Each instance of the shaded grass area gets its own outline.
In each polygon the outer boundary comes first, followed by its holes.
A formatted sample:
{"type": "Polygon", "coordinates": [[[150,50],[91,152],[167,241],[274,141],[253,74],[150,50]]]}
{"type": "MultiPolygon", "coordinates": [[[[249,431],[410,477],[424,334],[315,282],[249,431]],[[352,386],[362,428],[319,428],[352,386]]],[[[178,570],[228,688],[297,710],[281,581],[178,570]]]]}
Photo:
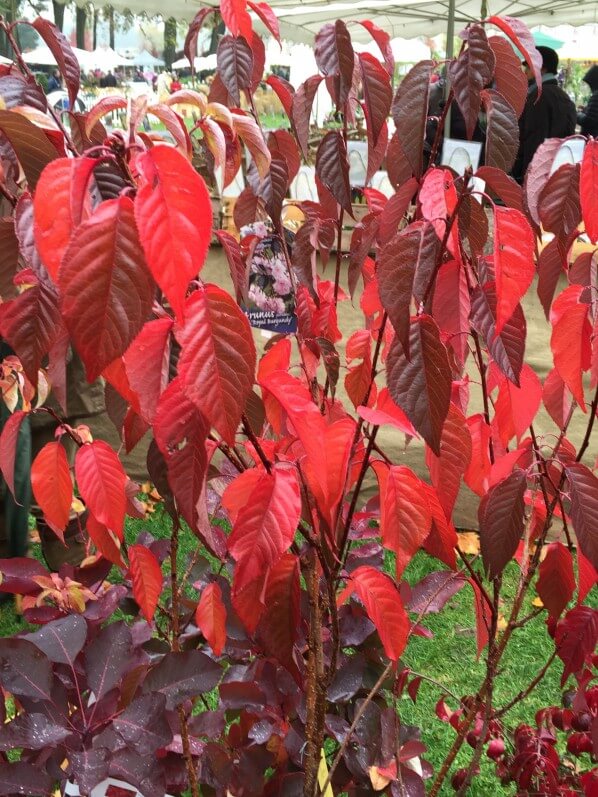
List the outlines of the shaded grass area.
{"type": "MultiPolygon", "coordinates": [[[[433,639],[413,637],[403,658],[404,663],[412,670],[427,676],[458,696],[474,693],[483,680],[485,668],[484,655],[477,661],[473,595],[470,587],[466,586],[447,603],[441,613],[428,615],[421,623],[434,635],[433,639]]],[[[553,644],[546,631],[542,614],[515,632],[502,661],[495,687],[495,706],[503,706],[516,694],[527,686],[549,658],[553,644]]],[[[425,756],[436,772],[456,736],[454,730],[435,716],[435,705],[443,693],[438,685],[423,681],[420,687],[416,704],[406,694],[399,700],[399,712],[402,724],[419,726],[422,730],[422,739],[429,749],[425,756]]],[[[510,729],[522,722],[533,724],[536,710],[561,702],[560,679],[563,665],[557,660],[550,668],[546,676],[527,699],[516,706],[505,716],[505,725],[510,729]]],[[[171,532],[169,518],[158,505],[156,512],[144,521],[127,519],[126,538],[128,543],[133,543],[144,528],[157,538],[168,538],[171,532]]],[[[511,795],[515,793],[514,787],[502,787],[494,776],[494,764],[483,756],[481,771],[469,791],[470,797],[487,797],[494,794],[511,795]]],[[[403,575],[411,585],[439,567],[437,562],[422,552],[415,556],[403,575]]],[[[27,627],[15,613],[12,605],[2,605],[0,609],[0,636],[9,636],[27,627]]],[[[507,617],[519,574],[518,566],[512,562],[504,572],[504,604],[500,608],[507,617]]],[[[183,531],[179,543],[180,567],[186,568],[190,558],[197,552],[197,540],[189,531],[183,531]]],[[[465,743],[451,771],[468,764],[473,750],[465,743]]],[[[531,599],[534,595],[533,591],[524,608],[524,616],[532,611],[531,599]]],[[[454,794],[448,779],[441,795],[454,794]]],[[[40,546],[33,544],[31,554],[41,559],[40,546]]],[[[386,568],[391,574],[394,569],[390,554],[386,561],[386,568]]],[[[597,594],[595,589],[590,598],[591,605],[598,606],[597,594]]],[[[446,697],[448,707],[457,708],[453,698],[446,697]]],[[[111,575],[119,576],[114,568],[111,575]]]]}

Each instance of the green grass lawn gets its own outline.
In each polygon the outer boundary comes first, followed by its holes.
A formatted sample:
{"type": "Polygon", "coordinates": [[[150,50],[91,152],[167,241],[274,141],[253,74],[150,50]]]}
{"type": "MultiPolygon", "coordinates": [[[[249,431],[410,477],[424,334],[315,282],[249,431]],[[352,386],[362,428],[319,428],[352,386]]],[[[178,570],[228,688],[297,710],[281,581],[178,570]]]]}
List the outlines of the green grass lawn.
{"type": "MultiPolygon", "coordinates": [[[[403,658],[404,663],[413,670],[428,676],[446,687],[458,696],[474,693],[484,677],[484,660],[476,661],[475,624],[471,589],[466,586],[452,598],[441,613],[427,616],[422,623],[435,635],[432,640],[413,637],[403,658]]],[[[548,659],[552,648],[552,641],[547,635],[543,620],[540,616],[515,633],[504,657],[495,689],[495,705],[501,706],[527,685],[548,659]]],[[[402,724],[421,726],[423,740],[428,748],[427,758],[436,770],[455,737],[453,729],[436,718],[434,708],[441,694],[437,686],[423,681],[415,705],[407,695],[401,699],[399,709],[402,724]]],[[[560,702],[562,665],[557,661],[550,669],[546,677],[527,700],[515,707],[505,718],[506,725],[513,727],[520,722],[533,723],[535,712],[540,708],[560,702]]],[[[170,533],[170,521],[158,505],[156,512],[145,521],[127,520],[126,539],[132,543],[142,529],[147,529],[156,537],[167,537],[170,533]]],[[[485,756],[482,761],[481,772],[468,793],[473,797],[489,797],[494,794],[510,795],[515,793],[510,787],[500,787],[493,775],[493,765],[485,756]]],[[[405,571],[405,577],[412,585],[433,570],[439,569],[438,563],[423,553],[419,553],[405,571]]],[[[23,629],[24,624],[9,605],[0,608],[0,634],[5,637],[23,629]]],[[[504,573],[504,592],[507,602],[502,611],[507,614],[518,576],[518,565],[511,563],[504,573]]],[[[190,555],[196,551],[197,540],[190,532],[181,534],[180,547],[181,566],[185,567],[190,555]]],[[[465,744],[453,769],[467,764],[473,751],[465,744]]],[[[449,795],[454,793],[448,781],[442,794],[449,795]]],[[[32,545],[32,554],[39,557],[39,545],[32,545]]],[[[451,708],[457,708],[449,697],[447,702],[451,708]]],[[[595,589],[592,602],[598,606],[595,589]]],[[[386,565],[392,570],[390,556],[386,565]]],[[[526,613],[532,609],[528,604],[526,613]]]]}

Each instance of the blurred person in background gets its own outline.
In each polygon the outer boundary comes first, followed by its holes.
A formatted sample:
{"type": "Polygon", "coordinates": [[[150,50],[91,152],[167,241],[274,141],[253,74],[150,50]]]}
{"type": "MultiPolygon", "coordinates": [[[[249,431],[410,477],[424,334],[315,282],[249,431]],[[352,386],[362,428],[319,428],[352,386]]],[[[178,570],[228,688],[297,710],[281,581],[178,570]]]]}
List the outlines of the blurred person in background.
{"type": "Polygon", "coordinates": [[[591,93],[590,97],[584,109],[579,112],[577,116],[577,121],[580,126],[581,133],[585,135],[598,136],[598,65],[593,65],[584,76],[583,81],[590,87],[591,93]]]}
{"type": "Polygon", "coordinates": [[[540,46],[536,48],[542,57],[542,91],[538,98],[538,89],[532,72],[526,62],[522,65],[528,79],[528,93],[523,112],[519,121],[520,140],[519,149],[512,173],[516,180],[521,183],[538,147],[548,138],[564,138],[575,133],[576,111],[574,103],[566,93],[558,84],[557,76],[559,65],[557,52],[551,48],[540,46]]]}

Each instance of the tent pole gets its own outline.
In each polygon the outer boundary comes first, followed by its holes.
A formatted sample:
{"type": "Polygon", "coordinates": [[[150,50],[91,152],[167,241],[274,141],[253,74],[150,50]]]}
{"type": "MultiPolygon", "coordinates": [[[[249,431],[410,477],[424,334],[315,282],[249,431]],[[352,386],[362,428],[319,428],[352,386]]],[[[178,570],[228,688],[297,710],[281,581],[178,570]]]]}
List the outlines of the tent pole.
{"type": "MultiPolygon", "coordinates": [[[[446,57],[448,63],[454,57],[455,8],[456,0],[449,0],[446,40],[446,57]]],[[[447,62],[445,69],[444,96],[445,101],[448,101],[449,91],[448,66],[447,62]]],[[[445,135],[450,134],[451,114],[451,109],[449,108],[446,115],[445,122],[445,135]]]]}

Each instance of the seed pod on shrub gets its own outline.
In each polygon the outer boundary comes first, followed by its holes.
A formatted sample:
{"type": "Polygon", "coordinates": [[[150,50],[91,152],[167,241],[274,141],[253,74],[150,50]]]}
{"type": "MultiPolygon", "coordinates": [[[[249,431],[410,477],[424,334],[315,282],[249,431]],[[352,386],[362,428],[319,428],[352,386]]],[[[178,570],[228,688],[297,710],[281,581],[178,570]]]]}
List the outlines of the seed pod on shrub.
{"type": "Polygon", "coordinates": [[[494,738],[496,739],[492,739],[488,746],[487,751],[487,756],[493,760],[497,760],[503,756],[505,751],[505,745],[503,740],[499,738],[494,738]]]}

